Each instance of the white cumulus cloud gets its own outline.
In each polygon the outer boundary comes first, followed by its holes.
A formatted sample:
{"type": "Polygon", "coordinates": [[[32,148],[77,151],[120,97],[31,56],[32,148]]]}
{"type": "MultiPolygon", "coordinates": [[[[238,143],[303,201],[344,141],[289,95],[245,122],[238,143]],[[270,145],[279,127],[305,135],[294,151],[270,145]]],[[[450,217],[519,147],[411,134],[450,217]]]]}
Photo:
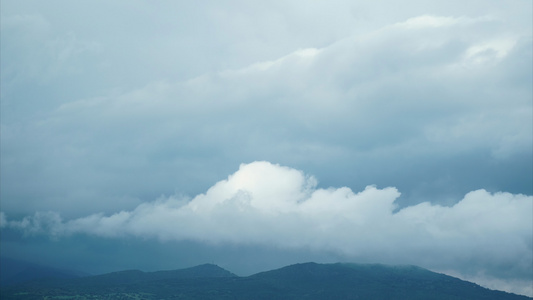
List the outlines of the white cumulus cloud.
{"type": "Polygon", "coordinates": [[[395,263],[412,263],[436,269],[455,269],[467,263],[471,269],[460,271],[494,275],[511,270],[519,276],[529,276],[531,263],[533,263],[532,248],[533,196],[504,193],[490,193],[484,190],[472,191],[450,208],[425,202],[417,205],[405,207],[398,211],[394,201],[401,195],[395,187],[379,188],[372,185],[357,193],[346,187],[317,188],[317,179],[298,170],[263,161],[241,165],[238,171],[215,184],[204,193],[190,199],[174,196],[161,198],[153,202],[141,204],[136,209],[108,215],[100,214],[64,221],[56,212],[37,213],[20,221],[8,221],[2,215],[2,223],[6,226],[23,230],[28,234],[47,233],[55,237],[63,235],[84,234],[108,237],[132,236],[165,240],[194,240],[211,243],[257,244],[286,248],[305,248],[320,251],[332,251],[354,259],[371,259],[395,263]]]}

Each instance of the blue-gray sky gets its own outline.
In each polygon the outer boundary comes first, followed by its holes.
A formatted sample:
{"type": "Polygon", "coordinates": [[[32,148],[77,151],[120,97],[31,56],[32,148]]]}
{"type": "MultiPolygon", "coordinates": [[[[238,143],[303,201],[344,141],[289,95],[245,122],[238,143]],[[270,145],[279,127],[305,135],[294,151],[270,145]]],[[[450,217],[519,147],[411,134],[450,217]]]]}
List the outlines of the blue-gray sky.
{"type": "Polygon", "coordinates": [[[242,275],[303,260],[408,263],[459,276],[495,288],[533,295],[533,212],[532,3],[528,1],[360,1],[271,1],[262,4],[245,1],[160,1],[156,3],[145,1],[1,1],[1,190],[2,255],[97,272],[134,268],[149,270],[215,262],[242,275]]]}

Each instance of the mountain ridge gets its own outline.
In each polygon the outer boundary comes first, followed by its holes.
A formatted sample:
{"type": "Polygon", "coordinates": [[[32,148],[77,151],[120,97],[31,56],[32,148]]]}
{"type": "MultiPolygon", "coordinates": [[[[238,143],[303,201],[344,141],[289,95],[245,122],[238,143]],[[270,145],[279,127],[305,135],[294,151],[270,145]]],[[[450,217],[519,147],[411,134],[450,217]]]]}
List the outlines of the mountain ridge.
{"type": "Polygon", "coordinates": [[[92,276],[86,279],[81,279],[79,280],[105,281],[109,284],[131,284],[139,282],[146,282],[170,279],[191,278],[208,278],[231,277],[238,277],[238,276],[214,264],[203,264],[197,266],[181,269],[146,272],[138,270],[127,270],[114,272],[92,276]]]}
{"type": "Polygon", "coordinates": [[[104,297],[108,299],[119,299],[123,297],[139,297],[143,299],[291,299],[409,299],[439,300],[443,299],[466,300],[524,300],[533,298],[499,291],[490,290],[470,282],[415,266],[394,266],[375,264],[337,263],[332,264],[300,263],[243,277],[238,276],[216,265],[206,264],[184,269],[144,272],[137,270],[128,270],[87,277],[64,280],[38,280],[0,289],[1,299],[33,299],[46,296],[50,299],[68,298],[85,299],[104,297]]]}
{"type": "Polygon", "coordinates": [[[21,283],[33,280],[45,279],[46,278],[59,278],[63,279],[74,278],[89,276],[89,274],[75,270],[69,270],[46,266],[35,263],[4,257],[0,257],[0,287],[3,286],[21,283]]]}

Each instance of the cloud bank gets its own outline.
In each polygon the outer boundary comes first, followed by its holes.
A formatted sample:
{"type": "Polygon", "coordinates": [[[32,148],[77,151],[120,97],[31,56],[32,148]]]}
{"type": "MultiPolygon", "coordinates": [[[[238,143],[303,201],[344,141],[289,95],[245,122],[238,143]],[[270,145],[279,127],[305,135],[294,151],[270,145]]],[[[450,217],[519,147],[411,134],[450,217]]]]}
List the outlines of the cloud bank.
{"type": "Polygon", "coordinates": [[[111,215],[97,214],[70,220],[63,220],[57,212],[39,212],[20,221],[10,221],[2,214],[2,226],[23,230],[27,234],[48,234],[55,238],[75,234],[86,234],[109,238],[132,237],[164,240],[192,240],[210,243],[255,244],[285,248],[309,248],[314,250],[335,252],[354,259],[372,259],[384,262],[417,264],[435,269],[448,269],[473,274],[481,272],[487,276],[506,276],[523,279],[531,275],[531,265],[533,261],[533,196],[505,193],[491,194],[484,190],[472,191],[450,208],[425,202],[398,210],[395,201],[401,194],[394,187],[380,188],[371,185],[359,192],[353,192],[349,187],[318,189],[316,179],[298,170],[263,161],[241,165],[238,171],[214,185],[205,192],[190,199],[176,196],[162,197],[156,201],[142,204],[131,211],[123,211],[111,215]]]}
{"type": "MultiPolygon", "coordinates": [[[[54,37],[52,25],[42,27],[45,17],[15,16],[3,19],[3,35],[15,41],[3,43],[15,48],[1,53],[11,59],[3,59],[3,86],[9,87],[2,98],[2,190],[3,208],[18,214],[27,214],[37,210],[56,210],[71,217],[104,211],[108,213],[136,207],[139,203],[153,199],[161,193],[170,194],[176,190],[192,195],[202,192],[214,181],[229,173],[242,161],[267,160],[298,167],[321,175],[321,181],[360,190],[370,183],[401,188],[407,204],[415,204],[427,196],[436,197],[434,192],[437,187],[442,198],[460,195],[478,188],[530,194],[532,137],[531,74],[531,29],[491,15],[475,17],[422,14],[355,34],[347,33],[326,43],[304,43],[268,57],[258,56],[235,65],[189,73],[183,77],[156,76],[129,87],[97,89],[99,82],[89,74],[113,74],[117,77],[128,77],[113,72],[106,63],[122,60],[106,57],[105,46],[90,47],[93,43],[80,37],[54,37]],[[48,49],[59,58],[64,51],[70,66],[83,65],[82,69],[90,73],[79,77],[78,85],[96,89],[89,94],[77,93],[65,98],[65,79],[49,80],[50,89],[61,91],[47,96],[50,101],[40,101],[48,94],[39,94],[26,86],[38,86],[14,59],[26,52],[16,47],[16,30],[32,32],[40,38],[63,41],[48,49]],[[100,63],[85,65],[89,55],[100,63]],[[49,33],[34,33],[37,27],[49,33]],[[95,66],[108,66],[104,71],[95,66]]],[[[64,70],[38,73],[37,78],[45,77],[44,73],[71,74],[64,70]]],[[[40,47],[22,47],[29,52],[40,47]]],[[[117,65],[116,70],[128,69],[117,65]]]]}

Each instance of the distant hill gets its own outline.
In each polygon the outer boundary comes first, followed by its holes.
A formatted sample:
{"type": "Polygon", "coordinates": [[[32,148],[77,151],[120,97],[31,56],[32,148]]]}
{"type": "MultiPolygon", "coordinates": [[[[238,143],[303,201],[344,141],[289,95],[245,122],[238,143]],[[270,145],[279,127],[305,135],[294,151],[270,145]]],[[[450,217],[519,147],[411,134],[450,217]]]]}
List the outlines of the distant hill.
{"type": "Polygon", "coordinates": [[[34,280],[56,278],[60,279],[75,278],[89,275],[82,272],[70,270],[64,270],[36,264],[4,257],[0,257],[0,287],[34,280]]]}
{"type": "Polygon", "coordinates": [[[189,268],[165,271],[149,272],[144,272],[137,270],[131,270],[116,272],[94,276],[73,281],[76,285],[93,286],[111,286],[137,284],[145,284],[149,282],[171,280],[205,278],[219,278],[236,277],[238,276],[220,267],[213,264],[205,264],[189,268]]]}
{"type": "Polygon", "coordinates": [[[152,272],[124,271],[82,278],[68,279],[38,280],[0,289],[1,299],[94,299],[100,298],[113,299],[284,299],[381,299],[438,300],[442,299],[457,300],[522,300],[531,298],[498,291],[490,290],[469,282],[414,266],[390,266],[374,264],[326,264],[306,263],[288,266],[280,269],[260,273],[246,277],[239,277],[215,265],[208,264],[182,270],[152,272]]]}
{"type": "Polygon", "coordinates": [[[260,273],[249,277],[249,279],[265,287],[274,287],[281,293],[288,295],[288,299],[408,299],[412,300],[421,299],[458,299],[472,300],[477,299],[532,299],[527,297],[486,289],[476,284],[414,266],[391,266],[376,264],[326,264],[306,263],[293,265],[276,270],[260,273]]]}

